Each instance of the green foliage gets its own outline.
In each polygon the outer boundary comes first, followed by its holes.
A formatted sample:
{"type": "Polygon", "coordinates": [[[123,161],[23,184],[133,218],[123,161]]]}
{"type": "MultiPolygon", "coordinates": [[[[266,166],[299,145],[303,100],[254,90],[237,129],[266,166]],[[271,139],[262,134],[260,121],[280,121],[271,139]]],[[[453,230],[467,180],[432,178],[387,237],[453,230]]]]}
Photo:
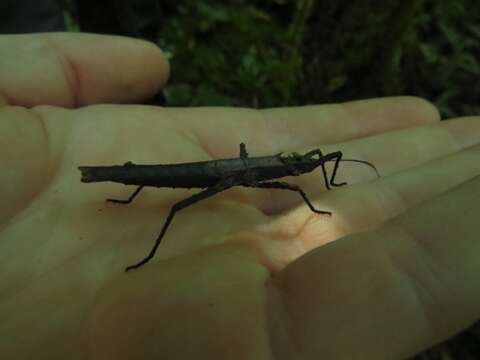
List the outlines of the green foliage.
{"type": "MultiPolygon", "coordinates": [[[[159,44],[171,55],[172,69],[172,81],[165,91],[168,103],[174,105],[204,105],[275,106],[291,104],[295,102],[295,92],[301,71],[300,57],[295,55],[299,51],[292,51],[292,44],[289,32],[289,23],[291,16],[284,23],[263,8],[253,5],[251,1],[197,1],[193,2],[181,1],[176,3],[175,14],[168,16],[162,28],[159,44]]],[[[285,3],[276,6],[292,8],[291,4],[285,3]]]]}
{"type": "Polygon", "coordinates": [[[439,1],[429,0],[392,0],[379,3],[372,0],[352,1],[279,0],[266,2],[241,0],[227,2],[199,0],[194,2],[178,1],[170,5],[169,14],[161,30],[160,45],[170,53],[173,69],[171,82],[165,91],[168,102],[173,105],[231,105],[264,107],[347,100],[366,97],[405,94],[423,96],[435,102],[447,117],[463,113],[479,113],[480,76],[480,26],[478,1],[466,0],[439,1]]]}
{"type": "Polygon", "coordinates": [[[418,19],[417,31],[417,40],[411,48],[411,58],[409,66],[414,69],[418,75],[414,85],[419,89],[420,95],[427,96],[433,100],[445,116],[452,116],[464,114],[480,114],[480,5],[478,1],[463,1],[457,0],[445,2],[431,2],[426,10],[418,19]]]}
{"type": "MultiPolygon", "coordinates": [[[[405,94],[421,96],[433,101],[445,116],[480,113],[480,0],[385,0],[381,2],[370,0],[232,0],[228,1],[212,0],[163,0],[159,3],[162,14],[162,22],[159,26],[158,44],[171,55],[172,75],[164,93],[169,105],[183,106],[198,105],[214,105],[268,107],[344,101],[362,98],[405,94]]],[[[113,1],[111,14],[103,12],[99,18],[107,22],[118,15],[113,1]]],[[[69,5],[70,12],[74,13],[71,0],[62,0],[69,5]]],[[[75,22],[69,22],[71,27],[75,27],[75,22]]]]}
{"type": "Polygon", "coordinates": [[[306,82],[303,91],[303,102],[318,102],[347,100],[368,97],[407,94],[425,97],[438,105],[444,117],[465,114],[479,114],[480,84],[480,39],[479,35],[480,21],[480,2],[471,0],[436,1],[432,0],[392,0],[383,2],[380,7],[376,2],[366,0],[353,2],[341,1],[331,2],[327,1],[319,2],[312,15],[310,28],[306,33],[303,62],[306,82]]]}

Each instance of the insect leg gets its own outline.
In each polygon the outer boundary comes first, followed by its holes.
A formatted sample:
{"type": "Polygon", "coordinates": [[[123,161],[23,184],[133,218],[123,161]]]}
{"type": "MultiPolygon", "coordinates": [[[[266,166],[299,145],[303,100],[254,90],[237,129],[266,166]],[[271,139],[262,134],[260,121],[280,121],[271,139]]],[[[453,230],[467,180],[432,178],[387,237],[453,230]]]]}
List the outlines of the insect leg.
{"type": "Polygon", "coordinates": [[[296,185],[284,182],[272,181],[270,182],[262,182],[246,184],[244,186],[250,187],[263,188],[267,188],[282,189],[294,191],[299,193],[312,211],[316,213],[322,214],[331,215],[331,212],[326,211],[318,210],[314,207],[302,189],[296,185]]]}
{"type": "Polygon", "coordinates": [[[109,198],[105,200],[108,202],[112,202],[115,203],[126,204],[131,203],[133,200],[139,193],[142,190],[143,186],[139,186],[135,191],[129,198],[125,200],[113,199],[109,198]]]}
{"type": "Polygon", "coordinates": [[[248,154],[246,150],[246,145],[243,143],[241,143],[240,146],[240,158],[244,159],[248,158],[248,154]]]}
{"type": "Polygon", "coordinates": [[[315,155],[319,155],[319,159],[320,158],[324,155],[323,154],[320,149],[314,149],[303,155],[303,157],[311,158],[312,157],[315,155]]]}
{"type": "Polygon", "coordinates": [[[347,183],[346,182],[338,183],[334,183],[334,181],[339,165],[340,162],[343,155],[340,151],[339,154],[335,160],[334,168],[329,182],[331,186],[337,187],[340,186],[347,185],[347,183]]]}
{"type": "Polygon", "coordinates": [[[242,161],[244,165],[245,169],[244,177],[248,182],[252,182],[256,181],[255,176],[253,172],[249,167],[249,159],[245,144],[241,142],[240,147],[240,158],[242,161]]]}
{"type": "Polygon", "coordinates": [[[177,212],[201,200],[203,200],[231,187],[231,185],[222,183],[221,184],[208,188],[202,191],[180,201],[173,205],[167,217],[159,235],[157,238],[153,247],[148,255],[136,264],[126,267],[125,271],[129,271],[133,269],[137,269],[145,264],[154,257],[155,253],[173,218],[177,212]]]}
{"type": "MultiPolygon", "coordinates": [[[[322,172],[324,180],[325,187],[329,190],[331,189],[330,187],[331,181],[328,180],[327,172],[325,166],[323,162],[320,165],[322,172]]],[[[309,152],[304,155],[305,158],[311,158],[315,155],[319,155],[319,159],[321,159],[323,155],[320,149],[315,149],[309,152]]],[[[338,185],[334,185],[332,186],[336,186],[338,185]]]]}

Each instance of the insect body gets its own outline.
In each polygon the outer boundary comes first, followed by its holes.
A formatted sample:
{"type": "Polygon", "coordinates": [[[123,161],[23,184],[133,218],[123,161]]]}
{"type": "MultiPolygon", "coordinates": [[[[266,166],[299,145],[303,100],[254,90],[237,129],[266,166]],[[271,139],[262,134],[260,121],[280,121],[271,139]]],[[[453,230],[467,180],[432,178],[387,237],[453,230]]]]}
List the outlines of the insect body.
{"type": "Polygon", "coordinates": [[[126,204],[132,202],[144,186],[182,188],[203,188],[205,189],[174,204],[150,253],[143,259],[137,263],[127,267],[126,271],[138,268],[148,262],[154,255],[164,235],[176,212],[199,201],[207,198],[234,186],[241,186],[263,188],[285,189],[299,193],[312,211],[321,214],[331,215],[330,212],[318,210],[311,203],[304,192],[296,185],[284,182],[270,180],[288,176],[296,176],[311,172],[317,167],[321,167],[326,188],[345,185],[347,183],[335,183],[335,178],[340,161],[350,161],[362,163],[371,167],[378,173],[374,165],[366,161],[349,159],[342,159],[342,152],[338,151],[323,155],[319,148],[302,155],[295,153],[289,156],[284,156],[280,153],[273,156],[249,157],[243,142],[240,146],[240,158],[224,159],[178,164],[156,165],[138,165],[128,162],[121,166],[80,166],[81,182],[96,182],[109,181],[121,183],[127,185],[139,185],[135,192],[126,200],[107,199],[107,201],[126,204]],[[328,178],[325,166],[325,162],[335,161],[332,176],[328,178]]]}

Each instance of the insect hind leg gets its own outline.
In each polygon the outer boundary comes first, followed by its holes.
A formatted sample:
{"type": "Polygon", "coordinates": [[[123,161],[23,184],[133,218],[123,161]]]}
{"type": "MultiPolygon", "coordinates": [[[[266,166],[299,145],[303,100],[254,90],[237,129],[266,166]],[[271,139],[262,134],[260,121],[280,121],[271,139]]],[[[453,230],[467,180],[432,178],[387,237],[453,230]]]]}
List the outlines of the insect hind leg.
{"type": "Polygon", "coordinates": [[[148,255],[136,264],[126,267],[125,271],[127,272],[131,270],[136,269],[142,266],[148,262],[153,258],[160,243],[176,213],[181,210],[199,201],[210,197],[222,191],[227,189],[233,185],[229,183],[221,183],[219,184],[208,188],[202,191],[184,199],[176,203],[172,206],[163,226],[160,233],[157,238],[154,245],[148,255]]]}
{"type": "Polygon", "coordinates": [[[301,188],[296,185],[284,182],[274,181],[269,182],[262,182],[245,184],[244,186],[258,188],[282,189],[298,192],[301,195],[303,199],[312,211],[316,213],[321,214],[331,215],[331,212],[327,211],[317,210],[310,201],[305,193],[301,188]]]}
{"type": "Polygon", "coordinates": [[[334,168],[332,174],[330,178],[329,183],[331,186],[336,187],[347,185],[347,183],[346,182],[336,183],[334,182],[337,171],[343,155],[340,151],[338,155],[334,160],[331,161],[335,161],[334,166],[334,168]]]}

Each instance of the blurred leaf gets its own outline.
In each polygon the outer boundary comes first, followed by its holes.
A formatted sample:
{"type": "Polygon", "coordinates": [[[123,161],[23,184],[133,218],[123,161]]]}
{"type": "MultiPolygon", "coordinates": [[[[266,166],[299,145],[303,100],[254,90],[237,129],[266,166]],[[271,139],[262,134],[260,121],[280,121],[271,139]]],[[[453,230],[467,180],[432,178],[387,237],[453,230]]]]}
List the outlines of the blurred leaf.
{"type": "Polygon", "coordinates": [[[330,92],[333,92],[338,90],[343,87],[347,83],[348,79],[347,76],[343,75],[339,75],[339,76],[332,77],[326,87],[326,90],[330,92]]]}
{"type": "Polygon", "coordinates": [[[479,25],[475,24],[467,24],[467,28],[479,39],[480,39],[480,23],[479,25]]]}
{"type": "Polygon", "coordinates": [[[265,107],[346,100],[376,96],[385,96],[405,93],[430,98],[442,109],[443,114],[458,114],[468,106],[472,106],[480,96],[478,88],[470,85],[479,74],[480,32],[479,18],[473,7],[480,9],[474,0],[459,0],[445,1],[424,0],[417,2],[412,0],[390,1],[374,7],[373,0],[364,2],[296,0],[234,0],[230,2],[199,0],[194,2],[165,0],[168,5],[161,33],[160,46],[171,53],[172,73],[166,96],[176,105],[198,105],[229,104],[241,106],[265,107]],[[304,13],[306,4],[315,5],[310,15],[304,13]]]}
{"type": "Polygon", "coordinates": [[[230,106],[234,104],[231,98],[222,94],[218,92],[213,88],[207,85],[200,85],[197,89],[196,93],[193,99],[192,104],[194,106],[198,106],[208,104],[212,106],[230,106]]]}
{"type": "Polygon", "coordinates": [[[167,86],[163,89],[163,93],[168,104],[174,106],[182,105],[190,102],[192,98],[192,88],[189,84],[174,83],[176,84],[171,84],[167,86]]]}

